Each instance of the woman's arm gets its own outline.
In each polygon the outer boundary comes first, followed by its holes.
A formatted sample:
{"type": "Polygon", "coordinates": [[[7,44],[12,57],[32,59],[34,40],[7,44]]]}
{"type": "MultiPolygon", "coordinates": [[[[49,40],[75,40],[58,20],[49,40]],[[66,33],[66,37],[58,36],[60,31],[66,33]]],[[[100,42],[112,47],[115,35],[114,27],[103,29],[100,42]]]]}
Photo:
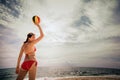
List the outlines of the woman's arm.
{"type": "Polygon", "coordinates": [[[24,43],[21,48],[17,62],[16,70],[16,74],[18,74],[19,73],[20,63],[24,50],[23,47],[24,43]]]}
{"type": "Polygon", "coordinates": [[[40,36],[32,42],[35,44],[41,40],[44,36],[41,26],[38,24],[35,25],[38,27],[40,34],[40,36]]]}

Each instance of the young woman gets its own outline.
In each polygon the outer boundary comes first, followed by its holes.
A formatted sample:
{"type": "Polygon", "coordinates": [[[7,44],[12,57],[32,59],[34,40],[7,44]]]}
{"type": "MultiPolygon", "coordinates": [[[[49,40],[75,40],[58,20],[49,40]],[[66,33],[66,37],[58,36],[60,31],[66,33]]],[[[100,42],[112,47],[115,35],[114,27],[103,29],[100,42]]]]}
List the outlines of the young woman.
{"type": "Polygon", "coordinates": [[[39,42],[43,37],[44,35],[40,25],[39,24],[35,24],[38,28],[40,32],[40,36],[37,38],[35,38],[35,34],[33,33],[28,33],[26,41],[24,42],[21,48],[18,59],[16,69],[16,74],[18,74],[18,75],[16,80],[23,80],[25,76],[27,73],[28,71],[29,75],[29,80],[35,80],[36,74],[37,65],[37,61],[35,57],[35,50],[36,52],[35,44],[39,42]],[[25,54],[25,58],[24,61],[20,67],[20,63],[23,53],[25,54]]]}

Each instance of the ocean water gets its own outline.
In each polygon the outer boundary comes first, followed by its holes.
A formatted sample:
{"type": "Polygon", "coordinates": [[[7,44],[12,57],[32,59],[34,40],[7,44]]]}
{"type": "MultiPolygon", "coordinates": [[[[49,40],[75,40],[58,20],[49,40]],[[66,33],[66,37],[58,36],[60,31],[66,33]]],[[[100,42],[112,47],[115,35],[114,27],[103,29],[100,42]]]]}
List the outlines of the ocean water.
{"type": "MultiPolygon", "coordinates": [[[[105,68],[99,68],[85,67],[39,67],[37,70],[37,78],[41,78],[41,80],[43,80],[45,78],[49,78],[64,77],[79,76],[107,76],[105,75],[109,76],[113,75],[116,76],[120,76],[120,69],[105,68]]],[[[6,68],[4,69],[0,69],[0,80],[15,80],[17,76],[15,73],[15,68],[6,68]]],[[[26,75],[26,79],[24,80],[27,80],[28,75],[26,75]]]]}

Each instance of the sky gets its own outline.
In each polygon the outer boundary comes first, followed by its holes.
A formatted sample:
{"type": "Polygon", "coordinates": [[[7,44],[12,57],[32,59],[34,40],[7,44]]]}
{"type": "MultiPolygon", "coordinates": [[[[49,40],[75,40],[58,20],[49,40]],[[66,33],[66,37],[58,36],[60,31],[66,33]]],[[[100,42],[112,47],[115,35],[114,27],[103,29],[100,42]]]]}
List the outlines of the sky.
{"type": "MultiPolygon", "coordinates": [[[[0,46],[1,44],[0,53],[0,68],[5,68],[16,67],[17,60],[21,46],[25,40],[26,38],[27,33],[31,32],[35,33],[37,38],[39,35],[39,31],[33,23],[31,18],[35,15],[39,16],[41,21],[40,24],[43,30],[45,36],[44,37],[36,46],[37,47],[36,56],[38,62],[38,66],[70,66],[91,67],[95,67],[116,68],[120,68],[120,0],[66,0],[0,0],[0,46]]],[[[22,60],[22,62],[24,58],[24,54],[22,60]]]]}

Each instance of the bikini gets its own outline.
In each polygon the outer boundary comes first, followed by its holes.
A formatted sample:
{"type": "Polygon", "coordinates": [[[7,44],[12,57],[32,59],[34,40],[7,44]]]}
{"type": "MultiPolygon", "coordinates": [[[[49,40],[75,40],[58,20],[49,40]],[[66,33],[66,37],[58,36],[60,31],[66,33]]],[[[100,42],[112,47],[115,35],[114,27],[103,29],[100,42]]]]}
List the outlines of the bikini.
{"type": "MultiPolygon", "coordinates": [[[[28,70],[29,70],[33,64],[34,62],[36,67],[37,65],[37,61],[33,60],[27,60],[29,61],[24,61],[21,66],[23,68],[21,69],[28,70]]],[[[36,50],[36,48],[34,48],[34,53],[36,50]]],[[[28,54],[25,55],[28,56],[28,54]]]]}

